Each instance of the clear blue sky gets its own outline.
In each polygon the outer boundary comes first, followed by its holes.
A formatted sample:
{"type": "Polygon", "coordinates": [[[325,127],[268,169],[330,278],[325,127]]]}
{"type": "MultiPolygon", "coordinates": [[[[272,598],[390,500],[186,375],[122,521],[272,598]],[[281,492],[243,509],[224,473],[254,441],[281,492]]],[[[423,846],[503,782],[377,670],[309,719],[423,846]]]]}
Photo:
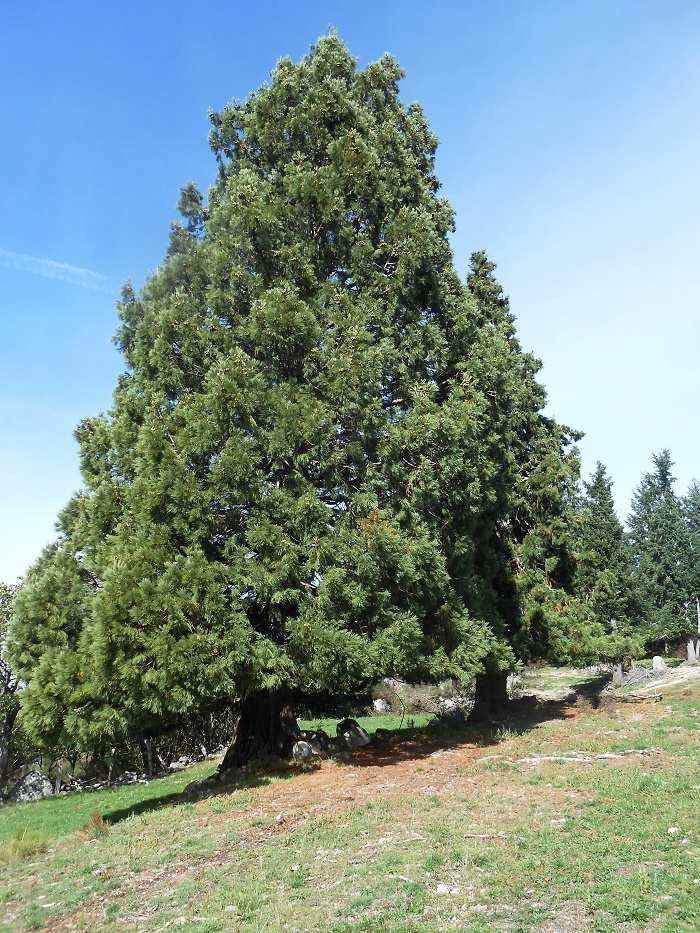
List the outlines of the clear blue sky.
{"type": "Polygon", "coordinates": [[[405,68],[402,98],[421,102],[439,139],[438,174],[457,215],[456,263],[464,274],[471,251],[483,248],[498,265],[498,275],[511,300],[523,345],[543,359],[551,413],[587,434],[581,446],[585,476],[601,458],[612,475],[619,514],[628,515],[631,494],[657,450],[670,448],[681,494],[700,469],[698,417],[700,329],[700,4],[695,0],[462,0],[458,2],[245,3],[219,0],[109,3],[40,1],[6,7],[0,32],[0,147],[5,225],[0,235],[0,580],[12,582],[54,536],[54,516],[80,484],[73,430],[79,419],[107,409],[122,362],[111,344],[119,284],[130,277],[138,286],[162,258],[180,187],[191,178],[206,190],[216,171],[207,143],[207,112],[260,86],[279,57],[299,59],[318,36],[334,26],[362,65],[390,51],[405,68]]]}

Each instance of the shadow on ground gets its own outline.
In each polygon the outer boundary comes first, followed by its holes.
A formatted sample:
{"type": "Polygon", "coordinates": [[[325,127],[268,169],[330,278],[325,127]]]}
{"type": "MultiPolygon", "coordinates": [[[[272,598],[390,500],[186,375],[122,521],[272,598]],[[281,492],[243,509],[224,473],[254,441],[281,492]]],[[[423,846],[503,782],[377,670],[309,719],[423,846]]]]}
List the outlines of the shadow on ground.
{"type": "MultiPolygon", "coordinates": [[[[571,718],[582,701],[596,709],[603,701],[601,691],[609,683],[610,674],[602,675],[570,686],[566,698],[540,700],[530,694],[514,700],[494,718],[486,722],[473,724],[465,720],[448,722],[437,719],[420,729],[406,727],[391,731],[388,736],[375,740],[372,745],[356,750],[349,761],[339,761],[337,766],[358,768],[397,765],[427,758],[439,750],[466,745],[489,748],[499,744],[502,730],[524,734],[549,721],[571,718]]],[[[238,769],[221,782],[200,794],[195,799],[234,794],[238,791],[262,787],[275,782],[293,779],[322,767],[322,761],[293,762],[276,759],[263,763],[255,770],[238,769]]],[[[104,819],[114,824],[132,816],[159,810],[164,807],[192,803],[180,792],[173,791],[138,803],[133,806],[104,814],[104,819]]]]}

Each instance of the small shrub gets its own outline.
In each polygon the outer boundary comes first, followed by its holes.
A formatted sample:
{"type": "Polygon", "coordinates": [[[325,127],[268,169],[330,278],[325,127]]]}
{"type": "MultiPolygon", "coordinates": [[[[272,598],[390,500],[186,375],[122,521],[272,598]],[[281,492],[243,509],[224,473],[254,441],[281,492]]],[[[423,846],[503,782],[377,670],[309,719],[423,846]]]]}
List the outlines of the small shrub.
{"type": "Polygon", "coordinates": [[[80,833],[87,839],[91,839],[100,837],[106,834],[110,825],[109,820],[105,820],[99,812],[92,812],[85,826],[81,828],[80,833]]]}

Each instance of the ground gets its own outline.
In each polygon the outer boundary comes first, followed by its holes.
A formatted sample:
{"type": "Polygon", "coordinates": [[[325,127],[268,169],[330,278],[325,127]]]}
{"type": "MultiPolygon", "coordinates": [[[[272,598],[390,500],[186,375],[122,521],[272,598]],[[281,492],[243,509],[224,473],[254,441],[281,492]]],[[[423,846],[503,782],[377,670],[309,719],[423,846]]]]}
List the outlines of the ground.
{"type": "Polygon", "coordinates": [[[625,701],[598,694],[598,676],[548,671],[529,674],[544,696],[562,683],[566,698],[520,704],[510,717],[485,732],[420,731],[356,752],[351,760],[245,775],[219,794],[190,803],[162,797],[138,812],[105,810],[92,828],[57,843],[47,853],[0,870],[0,929],[158,931],[182,927],[200,932],[270,930],[393,931],[406,930],[613,931],[667,931],[700,929],[700,830],[696,815],[700,798],[696,766],[699,727],[700,667],[673,670],[652,684],[660,699],[625,701]]]}

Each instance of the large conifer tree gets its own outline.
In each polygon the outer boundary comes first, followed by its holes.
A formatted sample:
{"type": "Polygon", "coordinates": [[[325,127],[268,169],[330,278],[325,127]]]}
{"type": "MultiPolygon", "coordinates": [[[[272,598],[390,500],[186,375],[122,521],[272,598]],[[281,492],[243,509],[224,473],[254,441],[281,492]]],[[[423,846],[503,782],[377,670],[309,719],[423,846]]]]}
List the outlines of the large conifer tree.
{"type": "Polygon", "coordinates": [[[512,317],[486,258],[475,258],[467,290],[457,278],[447,237],[454,220],[434,175],[435,140],[418,105],[403,106],[396,88],[402,72],[389,56],[360,70],[339,39],[324,37],[298,65],[282,59],[266,87],[212,116],[211,142],[220,170],[206,200],[192,183],[183,190],[165,261],[139,293],[124,288],[117,341],[127,365],[108,415],[84,421],[77,430],[84,486],[59,517],[59,538],[31,569],[17,606],[10,640],[17,672],[28,683],[23,698],[26,727],[49,746],[93,747],[121,736],[147,736],[226,697],[241,703],[240,726],[224,767],[289,744],[294,697],[349,690],[389,673],[414,679],[503,677],[518,657],[576,655],[575,614],[569,613],[571,557],[566,536],[569,497],[577,476],[572,432],[544,416],[537,361],[519,349],[512,317]]]}
{"type": "Polygon", "coordinates": [[[324,38],[299,65],[281,60],[269,86],[213,116],[212,144],[220,171],[206,203],[193,184],[184,189],[166,261],[139,293],[124,289],[118,343],[127,365],[108,416],[86,421],[78,428],[84,484],[60,518],[60,539],[30,571],[12,632],[19,674],[29,682],[25,697],[28,724],[55,743],[95,744],[103,737],[147,732],[227,695],[243,702],[244,716],[230,765],[266,748],[280,748],[292,728],[288,705],[291,694],[346,690],[389,672],[415,678],[475,677],[487,657],[504,654],[494,635],[494,595],[479,569],[479,552],[507,504],[495,449],[505,440],[493,427],[492,401],[469,364],[479,337],[474,314],[455,273],[448,241],[453,212],[439,196],[433,165],[436,142],[418,105],[403,106],[396,93],[401,71],[389,56],[361,71],[337,37],[324,38]]]}

